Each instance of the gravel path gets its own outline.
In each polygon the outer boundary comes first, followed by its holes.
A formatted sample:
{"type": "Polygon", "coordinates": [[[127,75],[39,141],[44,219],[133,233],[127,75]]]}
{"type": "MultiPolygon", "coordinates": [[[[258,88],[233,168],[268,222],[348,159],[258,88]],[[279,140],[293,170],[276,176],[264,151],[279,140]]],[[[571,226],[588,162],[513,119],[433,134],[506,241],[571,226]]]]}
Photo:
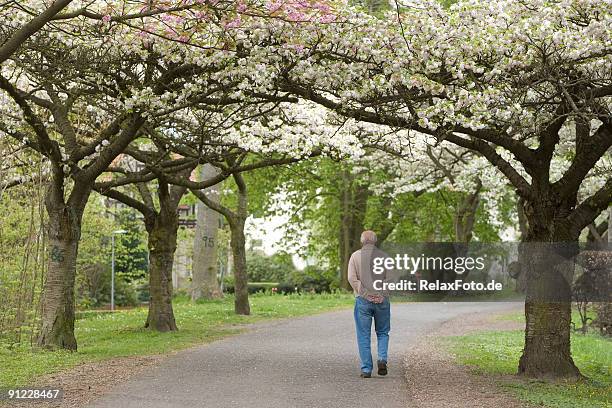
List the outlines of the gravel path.
{"type": "Polygon", "coordinates": [[[247,333],[177,353],[163,360],[160,364],[114,388],[89,406],[95,408],[133,408],[208,407],[246,407],[250,408],[325,407],[412,407],[404,374],[403,358],[419,336],[458,316],[476,313],[494,313],[516,307],[514,303],[478,303],[412,303],[392,305],[392,323],[389,364],[390,374],[386,377],[360,378],[352,314],[351,309],[290,320],[285,320],[258,325],[247,333]]]}
{"type": "MultiPolygon", "coordinates": [[[[488,408],[492,407],[509,408],[533,408],[530,404],[518,400],[508,392],[503,392],[499,386],[505,383],[509,385],[521,380],[515,376],[487,375],[477,375],[468,367],[461,365],[449,350],[448,344],[444,341],[444,337],[461,335],[483,331],[499,331],[524,329],[524,323],[513,321],[495,319],[496,316],[488,313],[463,314],[458,318],[447,321],[420,339],[418,343],[409,349],[405,356],[405,373],[408,384],[409,408],[488,408]]],[[[512,310],[519,311],[523,309],[523,303],[517,303],[512,310]]]]}

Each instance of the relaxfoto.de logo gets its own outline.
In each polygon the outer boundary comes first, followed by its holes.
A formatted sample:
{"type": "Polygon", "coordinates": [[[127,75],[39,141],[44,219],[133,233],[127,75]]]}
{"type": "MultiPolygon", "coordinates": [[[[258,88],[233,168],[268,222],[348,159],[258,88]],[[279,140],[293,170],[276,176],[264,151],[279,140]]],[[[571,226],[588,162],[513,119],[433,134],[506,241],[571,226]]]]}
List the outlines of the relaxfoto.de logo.
{"type": "Polygon", "coordinates": [[[497,282],[493,280],[487,283],[470,281],[456,280],[452,282],[428,281],[423,279],[418,281],[402,280],[398,282],[386,282],[381,279],[373,280],[373,289],[381,291],[460,291],[499,291],[503,290],[503,286],[501,282],[497,282]]]}

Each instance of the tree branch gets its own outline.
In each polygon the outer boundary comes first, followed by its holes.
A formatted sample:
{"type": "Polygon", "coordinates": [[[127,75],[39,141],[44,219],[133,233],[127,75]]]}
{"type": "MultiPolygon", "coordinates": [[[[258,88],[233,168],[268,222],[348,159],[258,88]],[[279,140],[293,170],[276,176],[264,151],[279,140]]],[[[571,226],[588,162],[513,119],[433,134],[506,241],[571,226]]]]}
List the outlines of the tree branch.
{"type": "Polygon", "coordinates": [[[608,123],[603,123],[593,136],[589,137],[584,137],[579,142],[577,134],[577,145],[576,154],[569,168],[558,181],[553,184],[553,187],[557,189],[561,196],[568,196],[576,193],[585,177],[606,152],[612,145],[612,121],[608,123]]]}
{"type": "Polygon", "coordinates": [[[60,171],[58,164],[62,161],[62,155],[58,144],[50,138],[45,126],[40,118],[35,113],[21,94],[4,76],[0,74],[0,88],[5,90],[21,109],[24,115],[25,120],[33,130],[36,135],[38,140],[38,144],[41,148],[40,152],[47,157],[58,167],[58,171],[60,171]]]}
{"type": "Polygon", "coordinates": [[[116,200],[138,211],[142,214],[144,218],[155,217],[155,209],[150,207],[134,198],[126,194],[114,189],[104,189],[99,187],[95,185],[94,190],[101,194],[105,196],[116,200]]]}
{"type": "Polygon", "coordinates": [[[577,235],[586,227],[596,219],[602,211],[612,204],[612,178],[607,180],[604,186],[597,191],[594,195],[585,200],[572,211],[568,218],[572,231],[577,235]]]}
{"type": "Polygon", "coordinates": [[[0,64],[7,60],[20,46],[55,16],[72,2],[72,0],[56,0],[54,3],[39,15],[35,17],[15,32],[13,34],[9,39],[0,46],[0,64]]]}
{"type": "Polygon", "coordinates": [[[492,146],[481,140],[469,140],[458,136],[454,134],[450,134],[446,136],[446,140],[463,147],[480,152],[485,158],[502,172],[510,181],[517,190],[520,195],[526,198],[531,198],[531,186],[524,177],[519,174],[514,167],[499,155],[492,146]]]}
{"type": "MultiPolygon", "coordinates": [[[[203,191],[199,189],[195,188],[190,188],[190,191],[200,200],[208,207],[217,212],[223,215],[228,221],[228,222],[232,222],[236,215],[233,211],[226,207],[209,199],[203,191]]],[[[214,183],[210,185],[218,184],[214,183]]]]}

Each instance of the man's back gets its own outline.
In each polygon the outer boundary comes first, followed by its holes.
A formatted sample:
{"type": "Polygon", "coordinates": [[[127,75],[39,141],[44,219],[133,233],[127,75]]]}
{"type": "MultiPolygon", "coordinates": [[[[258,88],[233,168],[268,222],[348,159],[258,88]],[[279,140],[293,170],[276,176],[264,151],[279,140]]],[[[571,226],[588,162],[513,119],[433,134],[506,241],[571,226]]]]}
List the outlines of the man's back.
{"type": "Polygon", "coordinates": [[[384,291],[374,289],[374,281],[379,280],[384,281],[386,277],[386,272],[384,271],[380,274],[375,274],[373,270],[373,262],[375,258],[385,258],[386,254],[382,251],[372,244],[365,244],[362,248],[354,252],[349,259],[348,272],[348,280],[356,295],[365,298],[369,295],[372,296],[377,295],[384,296],[384,291]]]}

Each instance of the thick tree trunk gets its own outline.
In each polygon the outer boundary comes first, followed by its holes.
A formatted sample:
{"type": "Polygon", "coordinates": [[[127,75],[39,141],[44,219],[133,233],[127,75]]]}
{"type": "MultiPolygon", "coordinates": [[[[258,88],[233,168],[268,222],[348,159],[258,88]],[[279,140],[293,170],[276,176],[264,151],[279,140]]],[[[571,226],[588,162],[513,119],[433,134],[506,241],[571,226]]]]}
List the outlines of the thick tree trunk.
{"type": "MultiPolygon", "coordinates": [[[[555,249],[548,244],[541,245],[531,242],[525,250],[530,258],[527,269],[527,289],[525,305],[526,326],[525,333],[525,346],[519,365],[519,373],[531,377],[555,377],[579,377],[579,372],[572,359],[570,349],[571,305],[571,274],[573,270],[573,261],[564,261],[552,253],[555,249]]],[[[561,252],[567,248],[558,248],[561,252]]]]}
{"type": "Polygon", "coordinates": [[[149,236],[148,240],[149,252],[149,285],[150,297],[148,314],[145,327],[162,332],[173,331],[177,330],[172,304],[172,273],[177,236],[178,222],[176,215],[168,214],[158,214],[148,230],[149,236]]]}
{"type": "Polygon", "coordinates": [[[554,203],[552,197],[539,196],[538,208],[529,203],[525,208],[529,226],[529,231],[522,249],[528,262],[524,265],[527,281],[525,308],[526,325],[524,350],[520,359],[518,371],[522,375],[539,378],[578,378],[580,374],[571,357],[570,344],[572,284],[578,237],[572,236],[560,216],[565,212],[563,208],[550,208],[550,203],[554,203]]]}
{"type": "Polygon", "coordinates": [[[242,315],[250,315],[250,308],[248,296],[248,280],[246,260],[246,241],[244,231],[245,219],[241,217],[235,217],[230,224],[231,234],[231,245],[233,258],[234,274],[235,306],[235,313],[242,315]]]}
{"type": "Polygon", "coordinates": [[[175,186],[169,187],[165,180],[159,179],[158,194],[160,212],[151,211],[146,213],[145,222],[148,233],[149,261],[149,287],[150,297],[148,314],[145,327],[162,332],[178,330],[175,320],[172,304],[172,276],[174,257],[177,246],[178,216],[178,205],[186,189],[182,187],[175,186]]]}
{"type": "Polygon", "coordinates": [[[529,377],[544,378],[578,378],[580,374],[572,359],[570,351],[570,340],[571,302],[549,302],[527,301],[525,305],[525,313],[527,320],[525,334],[525,347],[519,363],[519,373],[529,377]]]}
{"type": "MultiPolygon", "coordinates": [[[[194,301],[201,298],[211,299],[221,297],[222,295],[217,277],[217,234],[219,226],[219,213],[211,209],[201,201],[198,201],[197,208],[197,225],[195,231],[193,260],[191,294],[191,299],[194,301]]],[[[207,180],[217,175],[217,170],[211,164],[206,164],[202,166],[201,175],[201,180],[207,180]]],[[[205,195],[214,203],[219,203],[219,184],[203,190],[205,195]]]]}
{"type": "Polygon", "coordinates": [[[73,200],[65,203],[62,193],[50,188],[45,198],[45,203],[49,219],[47,227],[49,247],[48,251],[48,266],[43,290],[41,320],[41,327],[37,342],[39,346],[50,349],[60,349],[77,350],[77,344],[74,333],[75,307],[74,287],[76,272],[76,264],[83,212],[91,190],[79,186],[75,186],[72,193],[73,200]]]}
{"type": "MultiPolygon", "coordinates": [[[[177,247],[178,215],[178,205],[187,188],[180,186],[170,186],[164,177],[159,177],[157,186],[158,212],[149,187],[144,182],[136,185],[142,198],[142,203],[127,195],[111,189],[103,192],[104,194],[136,209],[142,213],[148,236],[149,262],[148,268],[149,280],[149,306],[145,327],[154,330],[164,332],[177,330],[172,304],[173,286],[172,282],[174,258],[177,247]]],[[[181,177],[188,177],[192,169],[188,168],[183,170],[181,177]]]]}

